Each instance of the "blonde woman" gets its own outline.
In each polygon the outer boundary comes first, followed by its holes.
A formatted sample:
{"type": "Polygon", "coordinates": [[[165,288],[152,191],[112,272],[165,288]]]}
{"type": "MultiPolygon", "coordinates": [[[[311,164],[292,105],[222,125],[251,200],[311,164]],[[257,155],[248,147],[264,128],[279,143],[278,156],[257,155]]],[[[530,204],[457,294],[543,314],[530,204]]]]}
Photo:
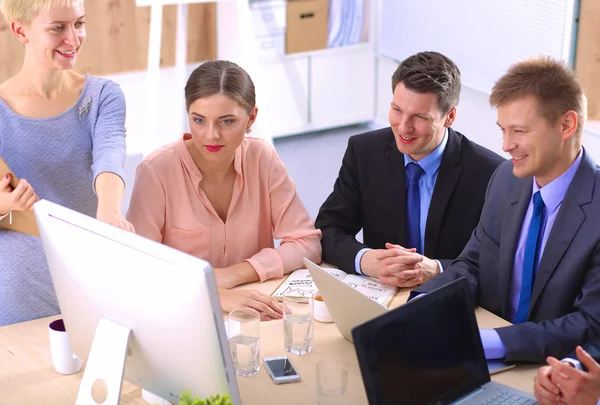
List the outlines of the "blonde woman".
{"type": "MultiPolygon", "coordinates": [[[[111,81],[77,73],[72,70],[86,38],[86,18],[83,0],[0,0],[0,9],[15,37],[26,49],[21,69],[12,77],[0,85],[0,155],[22,180],[14,191],[8,187],[9,178],[0,179],[0,217],[9,215],[10,211],[31,209],[38,197],[52,201],[132,232],[133,228],[120,214],[124,187],[123,170],[125,155],[125,100],[120,87],[111,81]]],[[[59,310],[47,266],[40,238],[0,229],[0,326],[56,314],[59,310]]]]}
{"type": "Polygon", "coordinates": [[[227,290],[236,285],[280,277],[303,266],[303,256],[319,263],[321,258],[320,231],[315,228],[313,222],[296,193],[295,185],[272,146],[262,140],[246,136],[255,120],[258,110],[255,104],[255,88],[247,72],[230,61],[209,61],[199,66],[191,75],[185,87],[186,103],[191,133],[184,135],[180,141],[164,147],[147,157],[138,167],[127,217],[141,235],[209,261],[215,269],[223,309],[228,311],[241,306],[252,307],[272,318],[280,318],[281,308],[270,296],[253,291],[227,290]],[[273,238],[281,239],[280,247],[274,248],[273,238]]]}

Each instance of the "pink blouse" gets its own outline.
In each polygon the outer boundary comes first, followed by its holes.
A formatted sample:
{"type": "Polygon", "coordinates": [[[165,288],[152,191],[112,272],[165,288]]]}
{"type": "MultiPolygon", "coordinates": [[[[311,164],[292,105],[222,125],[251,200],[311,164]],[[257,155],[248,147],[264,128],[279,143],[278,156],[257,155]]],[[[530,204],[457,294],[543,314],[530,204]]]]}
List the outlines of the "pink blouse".
{"type": "Polygon", "coordinates": [[[263,140],[246,137],[234,154],[234,167],[237,175],[234,183],[232,198],[225,224],[220,218],[200,186],[202,175],[182,139],[172,144],[164,146],[144,159],[138,166],[127,218],[135,227],[136,233],[208,261],[215,268],[227,267],[246,260],[254,267],[261,281],[280,277],[293,270],[304,267],[303,256],[317,263],[321,260],[320,230],[315,229],[314,224],[296,193],[295,183],[288,175],[285,167],[272,146],[263,140]],[[280,247],[274,249],[274,239],[281,239],[280,247]]]}

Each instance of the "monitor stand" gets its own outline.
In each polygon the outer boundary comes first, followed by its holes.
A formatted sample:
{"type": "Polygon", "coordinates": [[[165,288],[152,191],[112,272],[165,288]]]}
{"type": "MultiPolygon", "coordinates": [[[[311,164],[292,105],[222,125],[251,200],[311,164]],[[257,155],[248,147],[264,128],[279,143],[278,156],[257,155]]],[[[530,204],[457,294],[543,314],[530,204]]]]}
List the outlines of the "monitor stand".
{"type": "Polygon", "coordinates": [[[77,398],[76,405],[115,405],[119,404],[129,337],[132,330],[104,317],[99,322],[97,326],[77,398]],[[92,393],[93,386],[104,383],[106,394],[104,401],[95,399],[92,393]]]}
{"type": "Polygon", "coordinates": [[[152,393],[144,389],[142,389],[142,393],[141,395],[142,399],[149,403],[149,404],[160,405],[172,405],[172,403],[155,394],[152,393]]]}

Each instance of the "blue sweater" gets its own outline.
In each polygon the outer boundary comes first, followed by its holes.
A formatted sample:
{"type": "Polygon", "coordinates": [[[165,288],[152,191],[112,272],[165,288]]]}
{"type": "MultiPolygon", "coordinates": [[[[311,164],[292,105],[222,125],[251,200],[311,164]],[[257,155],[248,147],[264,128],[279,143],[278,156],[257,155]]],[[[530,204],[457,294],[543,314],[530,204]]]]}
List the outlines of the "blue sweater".
{"type": "MultiPolygon", "coordinates": [[[[125,147],[125,98],[120,88],[115,82],[87,75],[83,90],[76,104],[64,112],[54,117],[38,119],[24,117],[14,112],[0,98],[0,154],[16,175],[29,181],[40,199],[45,199],[94,217],[97,209],[97,199],[93,187],[95,178],[102,172],[111,172],[123,177],[123,168],[126,154],[125,147]]],[[[40,238],[0,229],[0,326],[57,314],[59,309],[40,238]]]]}

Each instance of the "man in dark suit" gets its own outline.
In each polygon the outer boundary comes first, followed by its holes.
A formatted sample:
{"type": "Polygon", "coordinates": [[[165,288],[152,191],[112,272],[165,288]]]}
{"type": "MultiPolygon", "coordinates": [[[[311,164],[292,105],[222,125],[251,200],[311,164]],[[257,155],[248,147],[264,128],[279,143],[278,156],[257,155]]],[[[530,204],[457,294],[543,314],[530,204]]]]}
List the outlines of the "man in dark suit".
{"type": "Polygon", "coordinates": [[[459,255],[477,224],[483,204],[485,191],[489,178],[503,159],[494,153],[472,142],[451,128],[456,116],[461,84],[459,69],[451,60],[437,52],[422,52],[408,58],[399,65],[392,78],[393,97],[389,114],[390,127],[354,136],[350,138],[334,190],[322,206],[316,220],[316,226],[322,230],[323,259],[350,273],[364,274],[378,278],[386,284],[406,287],[416,285],[438,274],[459,255]],[[363,228],[363,243],[356,241],[356,234],[363,228]]]}
{"type": "Polygon", "coordinates": [[[513,65],[495,85],[490,98],[491,105],[498,108],[498,123],[503,135],[503,148],[513,159],[502,164],[491,178],[480,221],[465,249],[443,274],[413,291],[411,297],[433,289],[462,276],[467,277],[475,303],[516,325],[503,328],[480,331],[487,358],[504,358],[508,361],[543,361],[546,356],[563,356],[579,343],[600,337],[600,174],[597,165],[582,146],[583,126],[586,114],[585,95],[573,72],[561,62],[546,57],[530,59],[513,65]]]}
{"type": "Polygon", "coordinates": [[[549,365],[540,368],[535,378],[534,393],[540,405],[597,405],[600,399],[600,362],[600,341],[590,341],[582,347],[577,347],[576,352],[569,355],[562,362],[553,357],[547,359],[549,365]]]}

